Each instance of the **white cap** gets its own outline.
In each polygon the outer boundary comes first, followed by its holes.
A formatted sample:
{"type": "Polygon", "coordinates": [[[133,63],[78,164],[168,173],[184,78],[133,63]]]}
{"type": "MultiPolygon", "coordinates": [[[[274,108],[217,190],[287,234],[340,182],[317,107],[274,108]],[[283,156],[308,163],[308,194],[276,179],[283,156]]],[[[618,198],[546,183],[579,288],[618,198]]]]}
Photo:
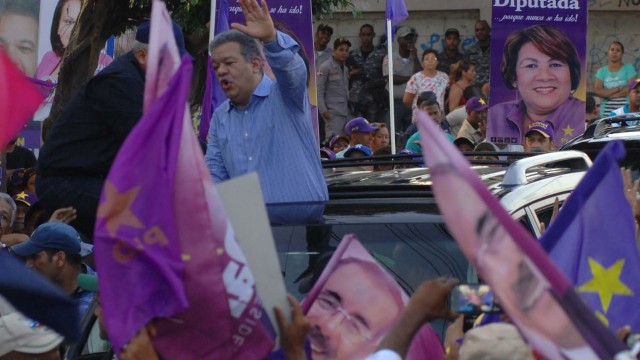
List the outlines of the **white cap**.
{"type": "Polygon", "coordinates": [[[12,313],[0,316],[0,357],[13,351],[30,354],[41,354],[50,351],[60,345],[63,341],[63,337],[55,332],[36,321],[30,319],[17,311],[12,313]]]}

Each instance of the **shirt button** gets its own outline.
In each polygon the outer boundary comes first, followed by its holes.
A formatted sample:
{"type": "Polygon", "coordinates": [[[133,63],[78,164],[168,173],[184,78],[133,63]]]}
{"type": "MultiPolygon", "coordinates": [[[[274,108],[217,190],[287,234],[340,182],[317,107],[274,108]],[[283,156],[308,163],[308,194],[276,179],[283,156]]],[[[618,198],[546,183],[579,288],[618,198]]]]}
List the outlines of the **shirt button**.
{"type": "Polygon", "coordinates": [[[249,156],[248,160],[251,161],[252,161],[252,156],[249,156]]]}
{"type": "Polygon", "coordinates": [[[248,133],[245,133],[244,136],[246,138],[248,138],[248,133]]]}

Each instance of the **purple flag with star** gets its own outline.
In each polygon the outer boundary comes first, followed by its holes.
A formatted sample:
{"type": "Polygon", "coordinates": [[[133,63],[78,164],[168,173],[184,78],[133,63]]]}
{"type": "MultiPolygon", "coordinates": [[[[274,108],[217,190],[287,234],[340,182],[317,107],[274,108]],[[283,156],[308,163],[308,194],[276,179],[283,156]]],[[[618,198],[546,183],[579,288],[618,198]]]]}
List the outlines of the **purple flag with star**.
{"type": "Polygon", "coordinates": [[[533,348],[548,359],[610,359],[626,347],[598,321],[576,294],[571,285],[540,246],[522,226],[512,218],[470,167],[469,163],[437,127],[425,112],[417,111],[417,121],[426,162],[429,168],[433,190],[440,210],[454,238],[469,261],[477,270],[481,278],[492,288],[499,300],[500,305],[533,348]]]}
{"type": "Polygon", "coordinates": [[[638,307],[640,292],[640,283],[637,278],[640,271],[640,257],[635,240],[635,226],[631,207],[625,196],[618,160],[623,159],[625,152],[624,145],[620,142],[610,142],[598,155],[594,164],[564,204],[557,218],[541,238],[541,243],[558,266],[574,285],[582,298],[591,308],[599,319],[613,331],[629,324],[635,332],[640,331],[640,311],[629,311],[638,307]]]}
{"type": "Polygon", "coordinates": [[[176,69],[171,62],[177,55],[177,47],[165,44],[174,41],[172,36],[162,36],[171,30],[171,21],[162,2],[155,0],[151,23],[150,50],[159,52],[148,57],[157,63],[147,68],[147,79],[154,79],[154,85],[146,88],[149,102],[143,117],[124,142],[106,180],[97,215],[95,237],[100,293],[107,329],[116,352],[120,351],[136,332],[151,321],[158,334],[151,339],[160,357],[167,359],[263,359],[273,347],[274,331],[258,297],[251,271],[234,235],[206,166],[191,123],[187,107],[192,67],[190,57],[184,57],[176,69]],[[148,72],[151,67],[164,74],[148,72]]]}

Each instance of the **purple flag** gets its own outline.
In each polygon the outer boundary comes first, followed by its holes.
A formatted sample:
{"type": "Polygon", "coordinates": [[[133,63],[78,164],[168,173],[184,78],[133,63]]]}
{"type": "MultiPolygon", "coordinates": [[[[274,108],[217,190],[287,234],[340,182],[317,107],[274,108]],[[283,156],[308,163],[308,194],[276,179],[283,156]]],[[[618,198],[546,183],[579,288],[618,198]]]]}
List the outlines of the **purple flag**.
{"type": "Polygon", "coordinates": [[[640,330],[640,311],[629,311],[639,304],[640,286],[637,276],[640,272],[640,257],[635,240],[635,225],[631,208],[624,193],[622,177],[617,161],[623,159],[625,153],[624,144],[616,141],[608,144],[598,155],[594,164],[562,207],[562,211],[541,238],[541,243],[562,271],[576,287],[578,292],[596,315],[600,319],[613,331],[629,324],[634,331],[640,330]]]}
{"type": "Polygon", "coordinates": [[[183,280],[184,267],[175,219],[176,205],[173,195],[175,190],[178,155],[185,104],[188,98],[191,73],[190,60],[186,60],[172,79],[165,93],[149,107],[146,113],[125,141],[113,164],[105,184],[97,213],[95,242],[101,300],[104,311],[106,324],[114,349],[118,352],[140,328],[156,317],[171,317],[188,306],[183,280]]]}
{"type": "Polygon", "coordinates": [[[445,219],[451,232],[469,261],[478,270],[480,277],[491,286],[499,300],[500,304],[526,339],[536,350],[549,359],[584,359],[613,358],[616,353],[624,350],[624,345],[608,332],[580,300],[566,279],[539,245],[522,226],[513,220],[478,177],[461,154],[424,112],[419,111],[417,115],[419,131],[426,161],[430,171],[433,189],[439,208],[445,219]]]}
{"type": "MultiPolygon", "coordinates": [[[[207,137],[213,112],[215,109],[227,99],[212,70],[211,57],[208,56],[207,79],[202,108],[200,123],[198,129],[199,139],[203,142],[207,143],[207,137]]],[[[229,5],[227,0],[218,0],[216,3],[216,12],[214,36],[223,32],[229,30],[229,5]]]]}
{"type": "Polygon", "coordinates": [[[395,26],[406,19],[408,16],[408,12],[406,8],[405,4],[403,0],[387,0],[386,5],[386,19],[391,21],[392,28],[392,32],[395,32],[395,26]]]}

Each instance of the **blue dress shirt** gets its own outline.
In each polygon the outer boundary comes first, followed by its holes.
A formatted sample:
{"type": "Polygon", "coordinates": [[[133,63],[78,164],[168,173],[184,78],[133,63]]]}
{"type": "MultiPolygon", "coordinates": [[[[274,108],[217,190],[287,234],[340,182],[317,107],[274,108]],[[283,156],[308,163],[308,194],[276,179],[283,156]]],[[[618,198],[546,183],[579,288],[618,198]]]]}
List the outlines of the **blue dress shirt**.
{"type": "Polygon", "coordinates": [[[277,31],[277,39],[264,45],[265,56],[275,76],[275,82],[264,75],[252,95],[249,104],[244,108],[236,107],[229,99],[218,107],[212,116],[205,159],[215,183],[255,171],[258,173],[265,203],[273,203],[311,201],[324,201],[328,199],[327,189],[322,171],[318,147],[312,130],[310,108],[307,90],[307,69],[302,58],[298,55],[299,45],[287,35],[277,31]]]}

